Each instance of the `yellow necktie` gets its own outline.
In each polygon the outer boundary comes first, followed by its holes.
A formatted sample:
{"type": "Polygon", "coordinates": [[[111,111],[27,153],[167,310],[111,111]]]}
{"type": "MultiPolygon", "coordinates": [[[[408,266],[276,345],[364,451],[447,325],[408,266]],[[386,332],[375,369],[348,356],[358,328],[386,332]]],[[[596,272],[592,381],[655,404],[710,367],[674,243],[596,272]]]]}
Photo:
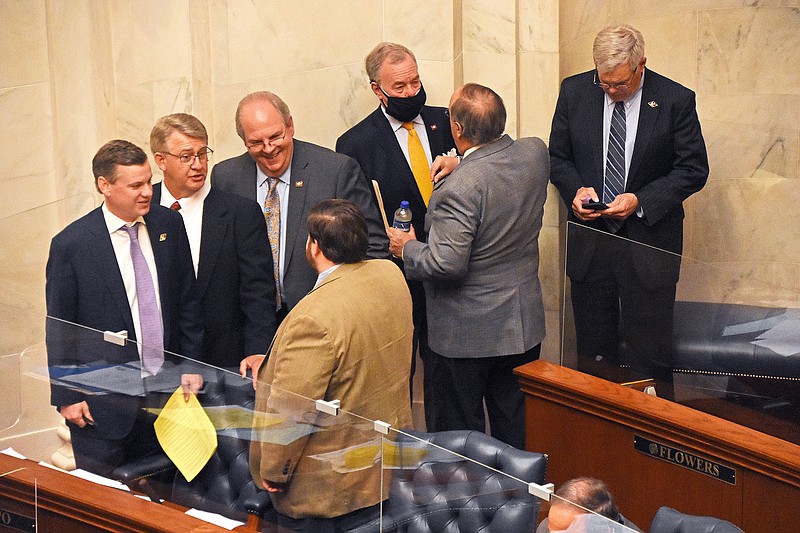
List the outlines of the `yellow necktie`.
{"type": "Polygon", "coordinates": [[[267,226],[269,240],[273,259],[274,279],[276,287],[276,300],[277,308],[280,308],[282,304],[280,289],[280,272],[279,268],[280,250],[280,203],[277,188],[278,178],[268,178],[269,186],[264,205],[264,214],[267,226]]]}
{"type": "Polygon", "coordinates": [[[408,131],[408,148],[411,164],[412,171],[416,182],[425,204],[427,207],[432,192],[433,186],[430,176],[430,168],[427,157],[421,142],[414,128],[413,122],[402,123],[402,127],[408,131]]]}

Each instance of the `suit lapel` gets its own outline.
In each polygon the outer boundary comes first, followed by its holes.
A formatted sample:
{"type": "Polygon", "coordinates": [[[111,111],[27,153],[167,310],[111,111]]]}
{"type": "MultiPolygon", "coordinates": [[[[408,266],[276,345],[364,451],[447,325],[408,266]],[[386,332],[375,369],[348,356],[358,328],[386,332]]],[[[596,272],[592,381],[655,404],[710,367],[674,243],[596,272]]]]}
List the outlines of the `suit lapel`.
{"type": "Polygon", "coordinates": [[[375,149],[379,149],[384,153],[387,160],[387,168],[393,169],[397,169],[397,175],[400,176],[405,183],[404,189],[410,191],[414,194],[416,202],[421,205],[425,205],[421,194],[417,185],[412,171],[399,143],[396,135],[391,125],[384,115],[380,107],[373,114],[373,125],[375,129],[375,141],[372,145],[375,149]]]}
{"type": "Polygon", "coordinates": [[[169,310],[171,306],[166,304],[164,298],[170,296],[170,269],[171,267],[169,250],[172,245],[170,238],[176,239],[179,235],[171,235],[166,232],[163,226],[163,221],[158,214],[154,214],[154,210],[151,206],[151,211],[144,216],[156,267],[159,286],[158,290],[161,301],[161,305],[162,321],[164,329],[164,339],[170,338],[170,331],[167,330],[170,323],[169,310]]]}
{"type": "Polygon", "coordinates": [[[197,281],[195,288],[200,300],[207,289],[222,247],[228,227],[228,221],[225,216],[228,207],[220,202],[217,192],[212,188],[204,201],[201,228],[201,239],[197,281]]]}
{"type": "Polygon", "coordinates": [[[289,202],[287,217],[286,240],[284,263],[284,273],[289,270],[290,264],[298,234],[301,230],[305,231],[304,215],[306,211],[306,192],[313,177],[309,167],[310,163],[306,158],[305,150],[302,141],[294,140],[294,150],[291,165],[291,173],[289,187],[289,202]]]}
{"type": "Polygon", "coordinates": [[[101,274],[103,280],[112,295],[120,313],[124,318],[127,330],[130,338],[135,338],[135,332],[132,315],[126,291],[114,250],[101,210],[99,207],[96,211],[95,221],[89,226],[87,239],[88,251],[87,257],[95,257],[98,264],[97,269],[101,274]]]}
{"type": "Polygon", "coordinates": [[[422,108],[421,115],[426,128],[432,159],[433,159],[449,150],[444,141],[446,129],[444,128],[449,128],[449,124],[441,124],[436,121],[433,113],[426,107],[422,108]]]}
{"type": "Polygon", "coordinates": [[[603,151],[604,142],[603,135],[603,129],[605,98],[605,94],[600,87],[592,85],[589,90],[593,91],[590,100],[591,104],[587,110],[589,117],[581,123],[591,125],[588,129],[588,146],[592,147],[592,157],[593,165],[597,170],[594,186],[597,193],[602,197],[603,192],[605,168],[605,154],[603,151]]]}
{"type": "Polygon", "coordinates": [[[649,102],[658,102],[659,88],[656,82],[656,78],[648,71],[642,91],[636,137],[626,186],[626,190],[632,190],[631,187],[637,176],[638,169],[642,162],[643,157],[646,152],[655,124],[659,117],[661,106],[650,107],[649,102]]]}

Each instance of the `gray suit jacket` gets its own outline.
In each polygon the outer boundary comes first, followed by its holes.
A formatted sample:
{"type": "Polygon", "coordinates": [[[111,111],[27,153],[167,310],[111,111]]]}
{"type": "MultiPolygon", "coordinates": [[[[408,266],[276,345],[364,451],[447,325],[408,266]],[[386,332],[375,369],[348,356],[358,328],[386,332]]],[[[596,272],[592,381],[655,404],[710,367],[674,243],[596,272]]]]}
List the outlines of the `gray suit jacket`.
{"type": "Polygon", "coordinates": [[[544,313],[538,273],[538,242],[549,175],[549,157],[544,143],[539,138],[526,138],[515,141],[506,135],[466,156],[450,176],[436,185],[430,201],[425,223],[429,242],[410,241],[405,247],[403,257],[407,277],[425,281],[430,345],[435,352],[447,357],[489,357],[524,353],[542,341],[545,333],[544,313]]]}
{"type": "MultiPolygon", "coordinates": [[[[291,165],[291,188],[287,218],[284,281],[285,302],[290,310],[313,288],[318,275],[307,262],[305,255],[305,246],[307,238],[306,220],[309,210],[322,200],[333,198],[341,198],[353,201],[366,217],[370,237],[369,241],[368,258],[388,258],[388,240],[368,183],[356,161],[349,157],[310,143],[294,139],[294,150],[291,165]]],[[[212,187],[255,200],[257,187],[256,180],[257,173],[255,161],[248,154],[244,154],[221,162],[214,166],[211,176],[212,187]]]]}

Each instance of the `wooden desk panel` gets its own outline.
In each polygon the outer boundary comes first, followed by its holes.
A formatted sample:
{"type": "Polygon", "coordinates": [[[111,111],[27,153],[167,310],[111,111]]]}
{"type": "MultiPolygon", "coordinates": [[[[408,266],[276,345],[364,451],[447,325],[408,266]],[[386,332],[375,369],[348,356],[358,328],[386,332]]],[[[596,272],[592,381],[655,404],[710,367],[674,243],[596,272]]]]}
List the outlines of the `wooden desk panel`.
{"type": "MultiPolygon", "coordinates": [[[[208,533],[223,532],[227,530],[192,517],[179,510],[138,498],[129,493],[98,485],[65,473],[44,467],[30,460],[22,460],[0,454],[0,475],[18,469],[23,469],[0,478],[0,510],[38,520],[38,531],[47,532],[91,533],[100,531],[172,533],[176,531],[195,533],[208,533]],[[38,500],[38,513],[34,507],[34,497],[38,500]]],[[[0,531],[20,531],[0,525],[0,531]]]]}
{"type": "Polygon", "coordinates": [[[737,524],[746,532],[795,532],[800,520],[800,447],[699,411],[607,381],[543,361],[535,361],[516,370],[526,397],[527,449],[549,454],[548,480],[558,485],[571,478],[586,475],[604,480],[611,488],[623,513],[645,531],[659,506],[666,505],[689,514],[717,516],[737,524]],[[637,435],[727,466],[736,470],[735,486],[691,469],[664,461],[633,449],[634,439],[637,435]]]}

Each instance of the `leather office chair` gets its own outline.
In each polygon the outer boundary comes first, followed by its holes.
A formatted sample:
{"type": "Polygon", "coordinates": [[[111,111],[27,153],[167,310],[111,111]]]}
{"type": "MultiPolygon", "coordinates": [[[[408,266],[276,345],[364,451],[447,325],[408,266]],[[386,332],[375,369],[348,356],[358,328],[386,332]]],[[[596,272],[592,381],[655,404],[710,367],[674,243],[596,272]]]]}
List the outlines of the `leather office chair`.
{"type": "Polygon", "coordinates": [[[152,498],[160,497],[177,504],[223,515],[232,519],[250,523],[248,527],[260,529],[260,519],[271,506],[268,493],[257,486],[250,475],[249,464],[249,453],[251,422],[247,422],[247,412],[252,412],[255,397],[251,382],[231,373],[221,372],[213,380],[207,381],[205,390],[200,399],[204,407],[210,412],[216,408],[227,408],[211,414],[217,430],[218,447],[209,461],[197,476],[190,482],[179,473],[166,455],[162,454],[116,468],[114,477],[122,481],[134,490],[145,493],[152,498]],[[166,472],[172,481],[169,491],[159,493],[159,483],[154,483],[154,478],[164,478],[166,472]]]}
{"type": "Polygon", "coordinates": [[[665,506],[660,508],[657,512],[650,526],[649,533],[743,533],[741,529],[729,522],[717,518],[705,516],[696,516],[684,514],[671,508],[665,506]]]}
{"type": "MultiPolygon", "coordinates": [[[[392,478],[388,500],[383,504],[383,532],[465,532],[498,533],[535,531],[540,504],[539,499],[527,493],[527,482],[544,483],[547,459],[544,454],[519,450],[477,431],[449,431],[436,433],[407,432],[421,439],[478,462],[479,465],[446,452],[438,453],[434,447],[429,447],[431,458],[414,461],[411,467],[391,470],[392,478]],[[503,475],[480,465],[486,465],[508,475],[503,475]],[[525,482],[514,481],[510,476],[525,482]]],[[[405,450],[419,449],[417,442],[402,434],[398,441],[399,456],[403,456],[405,450]]],[[[347,530],[353,533],[378,532],[380,521],[376,519],[368,523],[347,530]]]]}

